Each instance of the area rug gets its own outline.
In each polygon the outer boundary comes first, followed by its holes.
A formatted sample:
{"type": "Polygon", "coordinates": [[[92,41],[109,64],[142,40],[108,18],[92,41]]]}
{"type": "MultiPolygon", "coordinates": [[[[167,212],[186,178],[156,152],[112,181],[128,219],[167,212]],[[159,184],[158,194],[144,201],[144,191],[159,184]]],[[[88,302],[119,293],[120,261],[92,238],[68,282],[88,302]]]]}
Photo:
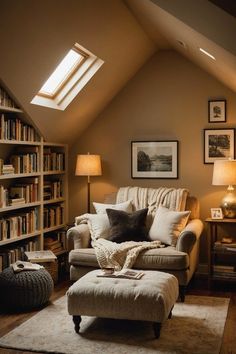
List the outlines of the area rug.
{"type": "Polygon", "coordinates": [[[76,334],[71,317],[67,314],[66,296],[64,296],[0,339],[0,346],[3,347],[50,353],[77,354],[171,354],[219,354],[229,303],[229,299],[221,298],[198,296],[187,296],[184,303],[178,303],[174,306],[172,319],[166,321],[163,325],[160,338],[156,339],[154,336],[152,324],[148,322],[104,319],[92,317],[82,317],[81,328],[81,334],[76,334]]]}

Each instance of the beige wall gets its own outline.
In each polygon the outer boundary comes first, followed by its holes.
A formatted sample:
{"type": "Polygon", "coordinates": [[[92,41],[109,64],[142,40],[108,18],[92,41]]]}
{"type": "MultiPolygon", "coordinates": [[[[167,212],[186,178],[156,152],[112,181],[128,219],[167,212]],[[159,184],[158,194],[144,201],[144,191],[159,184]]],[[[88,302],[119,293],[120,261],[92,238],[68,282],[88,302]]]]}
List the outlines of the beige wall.
{"type": "MultiPolygon", "coordinates": [[[[102,201],[105,194],[115,191],[120,186],[134,185],[156,187],[162,186],[187,187],[191,193],[200,199],[202,221],[209,215],[209,208],[218,206],[220,200],[224,193],[224,187],[211,186],[212,170],[212,164],[203,164],[203,128],[221,128],[236,127],[236,94],[231,91],[204,71],[173,51],[162,51],[153,56],[147,63],[115,98],[72,148],[70,152],[70,204],[70,219],[73,220],[74,216],[86,212],[86,177],[74,177],[74,171],[76,154],[88,152],[102,154],[103,172],[102,177],[92,177],[91,195],[92,201],[102,201]],[[155,179],[131,179],[131,140],[169,140],[175,139],[179,140],[179,179],[175,180],[155,179]],[[227,123],[208,124],[208,99],[227,98],[227,123]]],[[[202,239],[201,260],[206,259],[206,234],[204,233],[202,239]]]]}

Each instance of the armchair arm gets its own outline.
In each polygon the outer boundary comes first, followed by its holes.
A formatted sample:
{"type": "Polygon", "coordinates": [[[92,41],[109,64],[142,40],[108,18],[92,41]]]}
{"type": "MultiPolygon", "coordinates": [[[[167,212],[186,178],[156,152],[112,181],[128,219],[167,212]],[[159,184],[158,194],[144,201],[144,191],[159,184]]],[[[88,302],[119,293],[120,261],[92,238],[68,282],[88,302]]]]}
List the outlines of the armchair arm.
{"type": "Polygon", "coordinates": [[[89,248],[90,246],[90,242],[91,238],[90,237],[90,233],[89,228],[87,224],[80,224],[70,228],[67,232],[68,246],[69,250],[73,249],[84,248],[89,248]]]}
{"type": "Polygon", "coordinates": [[[190,253],[196,242],[200,237],[201,233],[203,229],[203,224],[201,220],[199,219],[192,219],[186,226],[182,231],[177,241],[176,248],[179,252],[180,251],[190,254],[190,253]]]}

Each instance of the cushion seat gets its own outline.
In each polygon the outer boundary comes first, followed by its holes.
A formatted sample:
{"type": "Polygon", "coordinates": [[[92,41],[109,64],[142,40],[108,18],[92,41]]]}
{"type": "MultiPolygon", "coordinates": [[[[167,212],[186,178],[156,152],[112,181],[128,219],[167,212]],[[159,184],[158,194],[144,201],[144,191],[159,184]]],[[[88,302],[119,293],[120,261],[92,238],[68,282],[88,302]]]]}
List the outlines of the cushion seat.
{"type": "MultiPolygon", "coordinates": [[[[169,246],[167,247],[147,250],[143,252],[138,256],[133,268],[142,269],[148,269],[179,270],[188,269],[189,265],[189,257],[187,253],[179,251],[177,251],[175,247],[169,246]]],[[[69,255],[69,263],[76,265],[96,267],[99,267],[96,257],[94,248],[82,248],[80,249],[72,250],[69,255]]]]}

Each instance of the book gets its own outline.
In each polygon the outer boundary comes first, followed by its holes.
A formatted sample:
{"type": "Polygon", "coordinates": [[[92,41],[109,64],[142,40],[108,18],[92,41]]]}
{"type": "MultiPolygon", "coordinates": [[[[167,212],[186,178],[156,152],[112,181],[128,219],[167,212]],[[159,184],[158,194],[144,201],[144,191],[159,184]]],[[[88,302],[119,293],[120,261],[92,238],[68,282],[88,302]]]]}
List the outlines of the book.
{"type": "Polygon", "coordinates": [[[236,252],[236,247],[227,247],[226,250],[232,252],[236,252]]]}
{"type": "Polygon", "coordinates": [[[98,274],[97,273],[97,277],[103,277],[120,278],[133,279],[138,280],[142,278],[145,273],[146,272],[130,269],[124,269],[120,271],[106,271],[106,268],[105,270],[98,274]]]}
{"type": "Polygon", "coordinates": [[[56,260],[57,258],[52,251],[48,250],[46,251],[39,251],[25,252],[25,254],[27,258],[30,262],[38,262],[36,263],[45,262],[51,262],[56,260]]]}
{"type": "Polygon", "coordinates": [[[43,266],[36,264],[34,264],[30,262],[21,261],[17,261],[11,265],[15,273],[18,273],[22,271],[33,271],[38,270],[43,268],[43,266]]]}

